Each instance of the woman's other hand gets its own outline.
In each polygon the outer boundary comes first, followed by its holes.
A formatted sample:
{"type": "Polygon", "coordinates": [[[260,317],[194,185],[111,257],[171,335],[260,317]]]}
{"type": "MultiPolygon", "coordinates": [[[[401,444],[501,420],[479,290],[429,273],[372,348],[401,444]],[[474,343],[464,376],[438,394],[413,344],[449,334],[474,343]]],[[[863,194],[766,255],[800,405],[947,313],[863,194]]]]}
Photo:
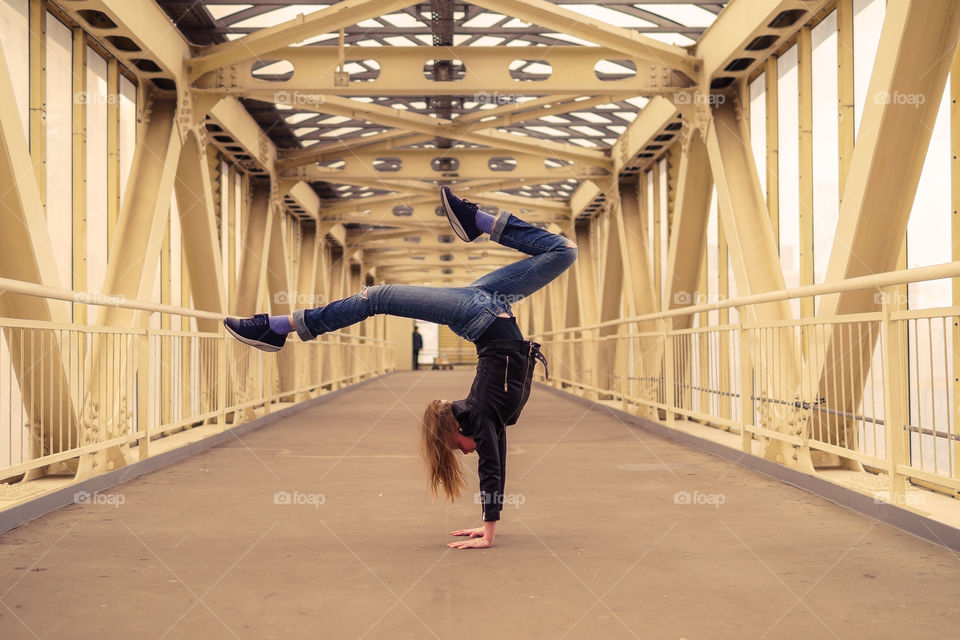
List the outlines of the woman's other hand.
{"type": "Polygon", "coordinates": [[[493,546],[493,541],[484,537],[474,537],[466,540],[450,542],[447,546],[451,548],[460,549],[469,549],[488,548],[493,546]]]}
{"type": "Polygon", "coordinates": [[[493,546],[495,535],[496,521],[485,521],[483,527],[468,529],[463,529],[451,532],[451,535],[460,536],[469,536],[468,540],[450,542],[447,546],[451,548],[461,549],[482,548],[488,548],[493,546]]]}

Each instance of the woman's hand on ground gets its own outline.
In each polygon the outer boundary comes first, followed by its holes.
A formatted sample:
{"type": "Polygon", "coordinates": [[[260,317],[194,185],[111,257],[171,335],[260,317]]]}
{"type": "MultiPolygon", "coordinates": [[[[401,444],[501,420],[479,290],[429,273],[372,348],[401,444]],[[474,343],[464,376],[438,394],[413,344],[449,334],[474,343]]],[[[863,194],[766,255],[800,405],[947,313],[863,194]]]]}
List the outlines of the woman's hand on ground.
{"type": "Polygon", "coordinates": [[[493,542],[485,537],[473,537],[467,540],[456,541],[448,543],[447,547],[458,549],[476,549],[489,548],[493,546],[493,542]]]}
{"type": "Polygon", "coordinates": [[[463,529],[450,532],[450,535],[457,536],[468,536],[471,538],[479,537],[484,535],[485,531],[484,527],[476,527],[478,528],[463,529]]]}

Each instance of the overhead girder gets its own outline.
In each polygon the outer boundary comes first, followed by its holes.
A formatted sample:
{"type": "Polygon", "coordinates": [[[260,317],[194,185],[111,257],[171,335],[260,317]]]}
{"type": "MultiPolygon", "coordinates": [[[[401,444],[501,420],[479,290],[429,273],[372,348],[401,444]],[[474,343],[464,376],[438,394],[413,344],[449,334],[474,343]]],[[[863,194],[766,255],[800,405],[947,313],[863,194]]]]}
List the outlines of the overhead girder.
{"type": "Polygon", "coordinates": [[[407,267],[420,267],[453,268],[458,269],[462,267],[481,268],[496,268],[516,261],[516,254],[507,254],[497,257],[485,256],[481,259],[470,261],[464,255],[434,253],[430,255],[399,255],[392,257],[376,257],[366,260],[367,264],[372,264],[380,268],[407,267]],[[452,259],[442,259],[441,255],[452,255],[452,259]]]}
{"type": "Polygon", "coordinates": [[[800,30],[802,26],[829,4],[830,0],[736,0],[727,4],[724,9],[698,40],[694,48],[694,55],[702,61],[699,83],[704,90],[720,77],[734,79],[748,77],[772,54],[779,49],[781,44],[800,30]],[[769,38],[760,49],[756,44],[761,37],[769,38]]]}
{"type": "Polygon", "coordinates": [[[267,135],[236,98],[232,97],[207,101],[205,105],[194,97],[188,99],[195,105],[191,107],[196,113],[191,114],[194,123],[198,123],[202,121],[216,128],[209,132],[208,140],[220,149],[226,157],[234,159],[238,164],[255,175],[260,174],[264,176],[274,172],[277,156],[277,149],[267,135]],[[204,105],[210,108],[204,110],[204,105]]]}
{"type": "Polygon", "coordinates": [[[60,2],[57,6],[121,61],[129,71],[135,74],[145,88],[166,93],[171,80],[179,87],[186,87],[185,62],[191,59],[190,44],[156,2],[139,3],[128,0],[84,0],[80,2],[60,2]],[[97,21],[91,22],[86,17],[98,13],[105,15],[115,26],[104,26],[97,21]],[[152,67],[149,62],[154,63],[160,70],[144,71],[152,67]],[[123,47],[116,46],[115,42],[123,42],[123,47]]]}
{"type": "MultiPolygon", "coordinates": [[[[576,100],[576,95],[545,96],[527,101],[508,104],[492,109],[487,109],[461,115],[452,121],[452,127],[457,128],[463,127],[471,131],[483,131],[550,115],[556,115],[612,102],[614,98],[608,95],[597,96],[583,100],[576,100]]],[[[307,149],[290,150],[282,153],[277,166],[282,169],[315,162],[323,162],[329,153],[341,153],[347,150],[384,150],[432,141],[435,137],[410,132],[400,129],[392,129],[372,136],[347,138],[333,142],[317,145],[307,149]]]]}
{"type": "Polygon", "coordinates": [[[662,96],[658,96],[651,99],[613,146],[610,153],[613,164],[613,173],[619,175],[626,170],[634,171],[654,161],[656,157],[662,155],[662,149],[666,149],[679,133],[680,125],[678,106],[669,99],[662,96]],[[643,154],[647,157],[637,157],[643,154]]]}
{"type": "Polygon", "coordinates": [[[251,58],[262,58],[264,54],[322,34],[336,31],[364,20],[403,9],[415,3],[411,0],[344,0],[331,6],[305,15],[301,14],[290,20],[271,27],[260,29],[239,39],[205,48],[200,54],[189,60],[187,70],[192,81],[212,69],[238,63],[251,58]]]}
{"type": "MultiPolygon", "coordinates": [[[[362,243],[365,247],[372,249],[382,248],[384,242],[394,239],[416,237],[420,239],[409,241],[404,247],[413,250],[421,250],[425,247],[442,249],[446,247],[450,249],[456,247],[459,242],[445,219],[443,223],[429,226],[423,225],[409,225],[404,227],[390,226],[351,229],[346,242],[348,247],[358,246],[362,243]]],[[[482,237],[475,240],[469,244],[472,249],[477,249],[485,246],[496,247],[500,246],[482,237]]]]}
{"type": "Polygon", "coordinates": [[[298,218],[317,221],[320,211],[320,198],[308,183],[302,181],[280,179],[278,183],[277,196],[283,200],[291,214],[298,218]]]}
{"type": "MultiPolygon", "coordinates": [[[[385,194],[362,199],[361,201],[374,203],[391,202],[401,205],[411,198],[420,197],[439,204],[439,187],[426,183],[418,183],[412,181],[358,178],[360,179],[339,179],[342,183],[381,189],[393,189],[396,194],[385,194]]],[[[475,192],[467,188],[458,189],[458,193],[469,194],[470,199],[485,204],[506,208],[516,212],[533,211],[541,210],[565,213],[568,209],[566,204],[562,202],[485,191],[475,192]]],[[[315,172],[305,171],[298,176],[307,180],[320,180],[315,172]]]]}
{"type": "Polygon", "coordinates": [[[352,179],[462,180],[485,179],[535,180],[542,182],[559,181],[571,178],[579,180],[608,175],[607,171],[599,167],[574,163],[563,164],[539,154],[507,152],[495,149],[452,149],[404,149],[380,152],[344,152],[327,154],[329,164],[340,162],[343,166],[312,166],[289,170],[282,175],[337,182],[352,179]]]}
{"type": "MultiPolygon", "coordinates": [[[[444,215],[436,213],[439,203],[437,196],[417,196],[408,200],[399,200],[395,198],[368,204],[369,199],[361,199],[354,204],[334,205],[323,208],[323,220],[399,227],[413,231],[428,231],[444,234],[452,233],[444,215]],[[399,211],[404,215],[396,215],[395,210],[399,211]]],[[[524,219],[532,222],[554,223],[561,224],[569,221],[569,216],[566,212],[538,211],[531,210],[523,214],[524,219]]]]}
{"type": "Polygon", "coordinates": [[[401,254],[407,256],[422,256],[445,255],[450,259],[458,259],[469,255],[472,259],[490,257],[499,258],[519,255],[514,250],[489,240],[483,240],[479,239],[467,244],[457,239],[443,241],[433,238],[426,242],[405,243],[401,245],[389,245],[377,242],[377,237],[372,235],[372,241],[368,242],[368,238],[362,233],[354,233],[346,246],[351,249],[363,248],[370,259],[391,258],[401,254]]]}
{"type": "Polygon", "coordinates": [[[198,78],[192,83],[196,89],[215,90],[230,94],[250,90],[274,92],[274,101],[295,107],[317,102],[322,106],[325,95],[358,96],[454,95],[471,97],[474,102],[500,105],[513,102],[520,96],[578,93],[582,95],[609,94],[624,96],[651,95],[691,86],[690,80],[662,63],[651,63],[606,47],[561,46],[524,48],[467,46],[435,47],[346,47],[343,51],[331,46],[305,46],[274,50],[198,78]],[[636,76],[618,79],[600,79],[593,69],[599,61],[628,59],[637,66],[636,76]],[[511,64],[518,60],[529,61],[551,66],[549,77],[535,80],[518,80],[511,71],[511,64]],[[372,62],[380,68],[375,79],[351,79],[338,69],[341,60],[348,64],[352,61],[372,62]],[[424,70],[436,60],[454,60],[465,71],[453,80],[435,80],[424,70]],[[293,71],[268,76],[257,71],[267,62],[283,61],[293,66],[293,71]]]}
{"type": "Polygon", "coordinates": [[[683,48],[663,43],[647,36],[639,35],[628,29],[607,24],[545,0],[475,0],[472,4],[540,26],[546,27],[614,49],[622,54],[644,61],[653,68],[664,66],[680,72],[692,79],[697,77],[699,61],[683,48]]]}
{"type": "MultiPolygon", "coordinates": [[[[338,96],[326,96],[322,104],[302,105],[303,109],[347,117],[351,119],[362,119],[379,124],[437,137],[442,137],[511,151],[541,153],[557,158],[592,164],[606,168],[611,162],[604,152],[580,147],[573,144],[553,142],[497,131],[474,132],[459,130],[454,121],[398,110],[382,105],[362,102],[338,96]]],[[[240,92],[248,97],[272,100],[272,92],[256,90],[240,92]]]]}
{"type": "Polygon", "coordinates": [[[414,284],[426,284],[428,279],[435,285],[434,280],[444,279],[459,286],[465,286],[480,278],[501,265],[466,264],[456,265],[449,264],[429,266],[412,263],[408,265],[386,266],[377,266],[377,273],[385,283],[403,282],[406,277],[406,282],[414,284]]]}
{"type": "Polygon", "coordinates": [[[588,180],[579,184],[577,188],[571,196],[570,201],[570,209],[572,218],[576,219],[582,217],[591,215],[602,211],[603,204],[606,199],[606,192],[592,180],[588,180]]]}

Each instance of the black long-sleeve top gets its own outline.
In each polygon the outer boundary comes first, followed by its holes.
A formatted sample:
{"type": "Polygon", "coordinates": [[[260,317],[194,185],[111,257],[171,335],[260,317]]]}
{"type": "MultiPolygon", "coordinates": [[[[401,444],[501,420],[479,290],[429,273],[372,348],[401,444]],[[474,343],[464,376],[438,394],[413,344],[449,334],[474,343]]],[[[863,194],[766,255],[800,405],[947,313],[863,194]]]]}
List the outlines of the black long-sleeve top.
{"type": "Polygon", "coordinates": [[[531,341],[506,339],[477,342],[478,362],[477,371],[467,398],[452,402],[452,409],[463,434],[474,438],[478,457],[478,469],[483,521],[499,521],[504,498],[506,462],[506,426],[515,424],[529,396],[535,363],[538,358],[546,365],[546,360],[539,351],[540,344],[531,341]]]}

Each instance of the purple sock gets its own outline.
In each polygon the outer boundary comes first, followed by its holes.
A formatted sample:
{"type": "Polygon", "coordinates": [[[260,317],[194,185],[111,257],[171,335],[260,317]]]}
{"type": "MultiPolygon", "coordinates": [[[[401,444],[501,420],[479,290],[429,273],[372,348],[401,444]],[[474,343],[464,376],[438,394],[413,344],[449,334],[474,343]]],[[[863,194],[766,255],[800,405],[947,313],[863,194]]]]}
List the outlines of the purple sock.
{"type": "Polygon", "coordinates": [[[475,216],[475,222],[477,226],[481,231],[490,234],[493,229],[496,217],[477,208],[475,216]]]}
{"type": "Polygon", "coordinates": [[[293,327],[291,325],[290,318],[287,314],[280,316],[270,316],[268,320],[269,324],[271,330],[279,334],[284,335],[293,331],[293,327]]]}

